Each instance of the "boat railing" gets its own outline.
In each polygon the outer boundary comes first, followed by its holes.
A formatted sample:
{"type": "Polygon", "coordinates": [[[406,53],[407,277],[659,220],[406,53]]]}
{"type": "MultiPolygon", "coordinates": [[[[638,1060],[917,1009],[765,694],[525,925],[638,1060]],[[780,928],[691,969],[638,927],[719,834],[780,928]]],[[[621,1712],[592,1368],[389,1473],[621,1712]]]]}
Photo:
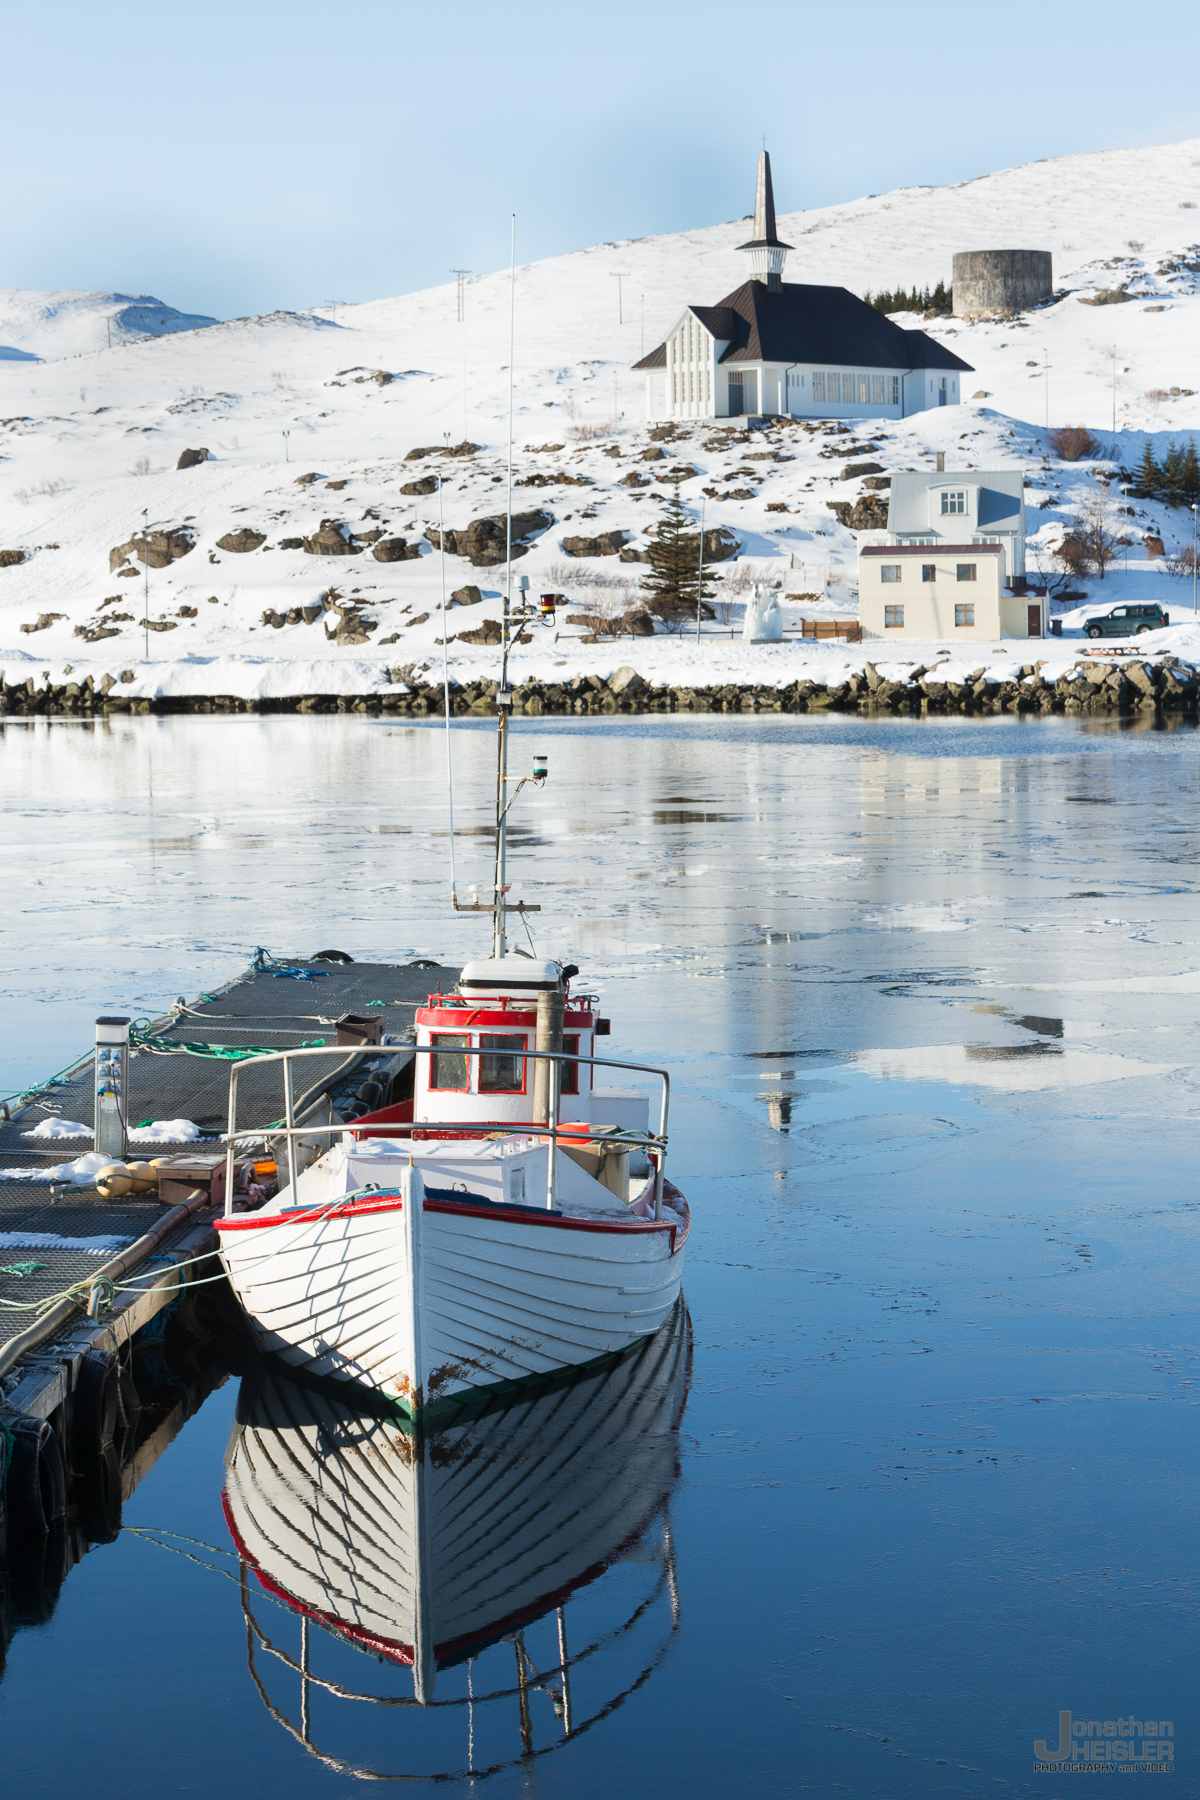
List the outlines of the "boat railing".
{"type": "MultiPolygon", "coordinates": [[[[292,1064],[299,1059],[348,1053],[342,1047],[325,1045],[284,1050],[242,1059],[230,1069],[228,1114],[225,1213],[229,1217],[234,1211],[236,1142],[239,1137],[267,1137],[285,1140],[289,1184],[295,1192],[297,1176],[296,1143],[301,1138],[330,1137],[340,1130],[353,1131],[359,1120],[349,1120],[341,1127],[328,1118],[318,1124],[296,1124],[292,1064]],[[259,1070],[269,1063],[283,1064],[284,1125],[237,1129],[237,1091],[240,1072],[248,1068],[259,1070]]],[[[555,1146],[560,1138],[578,1144],[580,1120],[563,1125],[560,1118],[562,1064],[570,1064],[652,1075],[661,1083],[660,1123],[658,1133],[621,1131],[621,1143],[644,1145],[655,1167],[654,1220],[662,1221],[670,1089],[670,1072],[657,1066],[560,1052],[506,1048],[505,1055],[550,1064],[547,1120],[491,1121],[417,1121],[413,1130],[429,1125],[452,1126],[456,1134],[493,1138],[501,1135],[548,1138],[555,1146]]],[[[546,1207],[553,1210],[556,1198],[557,1156],[549,1154],[546,1207]]],[[[438,1045],[406,1045],[399,1047],[417,1056],[438,1054],[438,1045]]],[[[399,1135],[399,1128],[384,1126],[382,1132],[399,1135]]],[[[347,1054],[354,1058],[364,1054],[357,1048],[347,1054]]]]}

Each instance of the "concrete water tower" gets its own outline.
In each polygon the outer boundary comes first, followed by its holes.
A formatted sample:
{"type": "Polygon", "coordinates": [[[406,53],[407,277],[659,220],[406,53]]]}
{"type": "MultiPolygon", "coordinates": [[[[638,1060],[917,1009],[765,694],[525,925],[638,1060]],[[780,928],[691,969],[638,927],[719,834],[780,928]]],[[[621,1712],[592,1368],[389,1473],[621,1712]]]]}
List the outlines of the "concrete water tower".
{"type": "Polygon", "coordinates": [[[1023,249],[1010,249],[954,253],[952,282],[954,314],[967,318],[1022,311],[1049,298],[1053,292],[1051,252],[1023,249]]]}

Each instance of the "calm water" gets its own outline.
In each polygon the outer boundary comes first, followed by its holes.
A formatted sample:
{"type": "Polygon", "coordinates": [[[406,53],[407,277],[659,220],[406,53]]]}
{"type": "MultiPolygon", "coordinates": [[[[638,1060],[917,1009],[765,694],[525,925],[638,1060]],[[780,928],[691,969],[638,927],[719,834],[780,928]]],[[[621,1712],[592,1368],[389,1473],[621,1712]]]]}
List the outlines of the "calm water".
{"type": "MultiPolygon", "coordinates": [[[[615,1497],[604,1519],[563,1520],[566,1477],[528,1446],[563,1444],[569,1423],[544,1411],[474,1442],[471,1453],[515,1471],[511,1517],[545,1519],[546,1570],[561,1569],[573,1674],[573,1733],[564,1739],[555,1605],[437,1677],[435,1708],[414,1709],[412,1674],[301,1619],[272,1587],[298,1592],[303,1551],[287,1539],[288,1500],[345,1458],[357,1428],[284,1419],[235,1377],[209,1398],[127,1503],[124,1534],[72,1571],[49,1623],[16,1630],[0,1684],[0,1768],[12,1792],[91,1798],[222,1792],[283,1800],[348,1792],[359,1775],[419,1780],[441,1771],[495,1795],[807,1793],[1058,1796],[1072,1780],[1032,1772],[1033,1740],[1057,1741],[1058,1717],[1171,1719],[1180,1785],[1199,1792],[1200,1360],[1196,1061],[1199,738],[1102,724],[747,719],[521,722],[516,752],[549,751],[550,785],[518,801],[516,892],[542,905],[538,949],[578,961],[613,1015],[612,1052],[670,1064],[674,1078],[672,1173],[695,1210],[686,1282],[692,1365],[646,1376],[589,1436],[593,1490],[615,1497]],[[265,1582],[242,1573],[221,1497],[230,1460],[289,1454],[288,1474],[262,1482],[265,1582]]],[[[259,943],[279,953],[337,946],[362,959],[460,958],[483,947],[483,924],[449,916],[441,732],[355,719],[180,719],[2,728],[4,1088],[66,1063],[103,1010],[149,1013],[228,976],[259,943]]],[[[459,886],[486,881],[490,730],[455,729],[459,886]]],[[[378,1496],[318,1566],[333,1615],[340,1582],[394,1594],[378,1496]]],[[[443,1560],[505,1558],[444,1506],[443,1560]]]]}

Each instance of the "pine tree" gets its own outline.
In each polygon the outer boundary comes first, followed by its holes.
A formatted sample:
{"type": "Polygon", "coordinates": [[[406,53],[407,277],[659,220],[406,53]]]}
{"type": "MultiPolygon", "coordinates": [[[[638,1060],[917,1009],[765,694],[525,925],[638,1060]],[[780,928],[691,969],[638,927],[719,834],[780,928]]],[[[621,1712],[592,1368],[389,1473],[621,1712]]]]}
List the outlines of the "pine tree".
{"type": "Polygon", "coordinates": [[[1162,485],[1163,474],[1154,454],[1152,440],[1147,438],[1138,471],[1137,484],[1138,497],[1144,499],[1156,497],[1162,485]]]}
{"type": "Polygon", "coordinates": [[[1189,441],[1189,445],[1182,462],[1182,497],[1185,503],[1189,505],[1200,501],[1200,459],[1197,454],[1196,444],[1194,438],[1189,441]]]}
{"type": "Polygon", "coordinates": [[[648,548],[650,572],[641,582],[648,609],[667,623],[689,614],[695,619],[698,599],[709,599],[711,592],[707,565],[704,571],[702,592],[698,593],[700,573],[700,533],[687,531],[689,519],[676,482],[672,495],[650,537],[648,548]]]}
{"type": "Polygon", "coordinates": [[[1163,466],[1162,479],[1163,497],[1168,505],[1175,506],[1181,503],[1183,491],[1183,471],[1184,453],[1172,439],[1163,466]]]}

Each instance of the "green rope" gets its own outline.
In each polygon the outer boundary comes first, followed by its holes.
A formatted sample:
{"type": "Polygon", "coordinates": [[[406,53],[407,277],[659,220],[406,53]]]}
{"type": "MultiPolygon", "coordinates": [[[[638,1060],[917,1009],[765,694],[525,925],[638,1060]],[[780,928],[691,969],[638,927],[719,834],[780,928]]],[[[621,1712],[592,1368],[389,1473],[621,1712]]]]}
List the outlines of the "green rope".
{"type": "Polygon", "coordinates": [[[0,1274],[24,1278],[50,1265],[33,1260],[27,1260],[13,1264],[0,1266],[0,1274]]]}
{"type": "MultiPolygon", "coordinates": [[[[238,1062],[261,1056],[277,1055],[280,1047],[258,1045],[238,1046],[179,1040],[167,1043],[140,1037],[136,1040],[138,1047],[160,1055],[186,1055],[230,1062],[238,1062]]],[[[326,1048],[324,1038],[314,1038],[286,1048],[326,1048]]],[[[131,1044],[135,1041],[131,1032],[131,1044]]]]}

